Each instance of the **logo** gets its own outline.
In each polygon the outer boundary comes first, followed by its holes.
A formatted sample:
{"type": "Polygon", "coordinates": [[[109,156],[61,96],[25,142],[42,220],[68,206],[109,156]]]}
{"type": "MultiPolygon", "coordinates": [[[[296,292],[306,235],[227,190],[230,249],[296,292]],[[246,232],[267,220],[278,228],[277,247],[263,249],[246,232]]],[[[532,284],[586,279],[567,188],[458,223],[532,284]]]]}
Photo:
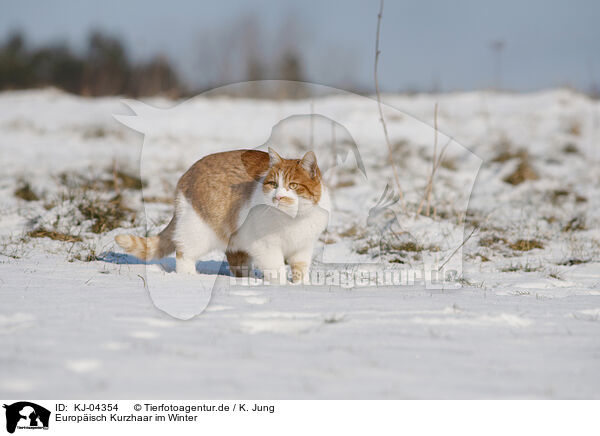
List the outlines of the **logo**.
{"type": "Polygon", "coordinates": [[[6,428],[9,433],[14,433],[16,429],[42,429],[47,430],[49,425],[50,416],[51,412],[43,407],[31,402],[22,401],[7,405],[2,405],[6,410],[6,428]]]}

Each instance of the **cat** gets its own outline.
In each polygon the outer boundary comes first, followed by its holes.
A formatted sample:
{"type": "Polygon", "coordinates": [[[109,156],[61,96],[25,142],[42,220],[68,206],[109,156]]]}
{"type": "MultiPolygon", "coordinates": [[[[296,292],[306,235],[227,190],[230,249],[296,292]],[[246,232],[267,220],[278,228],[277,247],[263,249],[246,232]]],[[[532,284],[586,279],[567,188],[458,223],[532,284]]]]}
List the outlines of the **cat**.
{"type": "Polygon", "coordinates": [[[264,281],[285,283],[285,264],[290,264],[293,283],[300,283],[307,277],[315,244],[327,225],[330,211],[330,202],[314,152],[309,150],[301,159],[284,159],[270,147],[267,152],[256,150],[241,150],[217,153],[206,156],[191,166],[178,182],[175,197],[175,209],[173,219],[159,235],[146,238],[127,234],[116,235],[115,241],[127,252],[143,260],[162,258],[176,251],[176,272],[196,273],[196,260],[216,249],[225,251],[231,272],[238,277],[246,276],[254,267],[263,272],[264,281]]]}

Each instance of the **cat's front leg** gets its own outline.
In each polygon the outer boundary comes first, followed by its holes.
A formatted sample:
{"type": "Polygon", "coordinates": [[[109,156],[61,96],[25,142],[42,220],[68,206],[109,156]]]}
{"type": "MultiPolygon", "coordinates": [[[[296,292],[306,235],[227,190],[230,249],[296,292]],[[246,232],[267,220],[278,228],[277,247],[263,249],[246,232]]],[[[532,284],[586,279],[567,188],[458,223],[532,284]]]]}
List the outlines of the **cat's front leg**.
{"type": "Polygon", "coordinates": [[[227,250],[226,253],[230,271],[236,277],[248,277],[251,271],[250,262],[250,258],[247,252],[240,250],[227,250]]]}
{"type": "Polygon", "coordinates": [[[287,263],[290,265],[292,274],[292,283],[297,284],[304,282],[308,277],[309,267],[311,263],[313,250],[312,246],[306,248],[295,253],[287,258],[287,263]]]}
{"type": "Polygon", "coordinates": [[[263,273],[263,279],[265,283],[285,285],[287,281],[286,272],[283,255],[281,251],[276,249],[271,249],[269,250],[255,252],[251,254],[254,266],[263,273]]]}
{"type": "Polygon", "coordinates": [[[197,274],[196,265],[196,261],[193,257],[185,256],[182,252],[178,251],[176,253],[176,272],[186,274],[197,274]]]}

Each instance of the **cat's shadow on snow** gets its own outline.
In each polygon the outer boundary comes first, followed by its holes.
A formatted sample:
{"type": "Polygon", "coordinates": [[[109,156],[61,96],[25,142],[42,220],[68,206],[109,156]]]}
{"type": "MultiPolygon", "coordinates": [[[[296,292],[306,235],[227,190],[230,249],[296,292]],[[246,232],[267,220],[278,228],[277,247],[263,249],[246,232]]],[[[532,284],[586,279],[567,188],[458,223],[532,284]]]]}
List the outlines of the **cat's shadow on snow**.
{"type": "MultiPolygon", "coordinates": [[[[143,261],[129,254],[119,253],[110,251],[99,256],[97,259],[108,263],[119,264],[130,264],[137,265],[141,264],[152,265],[158,265],[166,272],[175,272],[176,261],[174,257],[169,257],[158,260],[148,261],[149,262],[143,261]]],[[[231,276],[228,263],[224,261],[221,262],[213,260],[207,261],[198,261],[196,264],[196,271],[201,274],[218,275],[222,275],[231,276]]]]}

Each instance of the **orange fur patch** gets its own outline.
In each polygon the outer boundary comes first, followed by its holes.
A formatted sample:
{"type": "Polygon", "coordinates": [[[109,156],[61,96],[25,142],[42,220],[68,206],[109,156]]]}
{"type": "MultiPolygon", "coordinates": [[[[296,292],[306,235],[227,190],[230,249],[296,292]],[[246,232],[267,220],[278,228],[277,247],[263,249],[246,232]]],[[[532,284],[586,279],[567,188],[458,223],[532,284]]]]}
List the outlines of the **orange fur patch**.
{"type": "Polygon", "coordinates": [[[250,271],[250,267],[249,256],[247,252],[241,251],[226,251],[227,261],[228,259],[229,267],[230,271],[237,277],[241,277],[248,276],[250,271]]]}

